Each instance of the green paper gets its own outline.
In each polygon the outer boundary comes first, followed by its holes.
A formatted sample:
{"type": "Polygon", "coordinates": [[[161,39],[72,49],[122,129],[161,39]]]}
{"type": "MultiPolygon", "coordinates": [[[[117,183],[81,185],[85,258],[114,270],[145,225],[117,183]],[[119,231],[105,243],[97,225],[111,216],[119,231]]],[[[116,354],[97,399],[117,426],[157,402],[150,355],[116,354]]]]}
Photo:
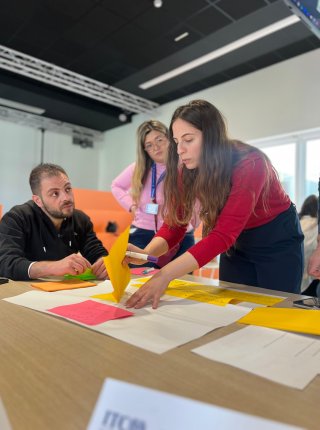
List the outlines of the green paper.
{"type": "Polygon", "coordinates": [[[65,279],[78,279],[87,281],[88,280],[95,280],[96,278],[96,276],[92,273],[92,269],[88,268],[82,274],[76,275],[67,274],[65,275],[64,276],[65,279]]]}

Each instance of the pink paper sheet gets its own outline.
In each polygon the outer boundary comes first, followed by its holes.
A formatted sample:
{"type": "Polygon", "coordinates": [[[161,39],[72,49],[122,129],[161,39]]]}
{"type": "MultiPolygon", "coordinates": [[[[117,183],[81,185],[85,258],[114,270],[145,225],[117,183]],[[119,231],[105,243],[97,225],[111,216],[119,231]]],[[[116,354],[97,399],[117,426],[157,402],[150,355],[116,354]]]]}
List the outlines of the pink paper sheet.
{"type": "Polygon", "coordinates": [[[148,267],[142,267],[140,268],[134,268],[130,269],[131,274],[138,275],[153,275],[159,271],[159,269],[148,267]]]}
{"type": "Polygon", "coordinates": [[[47,311],[60,316],[77,321],[84,324],[89,325],[96,325],[114,319],[129,317],[134,315],[132,312],[122,309],[110,305],[97,302],[91,300],[87,300],[80,303],[55,307],[47,310],[47,311]]]}

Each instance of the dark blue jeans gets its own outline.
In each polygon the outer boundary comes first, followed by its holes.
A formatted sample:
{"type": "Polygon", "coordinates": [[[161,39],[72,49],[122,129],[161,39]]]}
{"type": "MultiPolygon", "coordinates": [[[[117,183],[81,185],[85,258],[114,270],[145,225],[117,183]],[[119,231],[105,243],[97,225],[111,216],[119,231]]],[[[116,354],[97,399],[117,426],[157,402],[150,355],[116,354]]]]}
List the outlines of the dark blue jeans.
{"type": "MultiPolygon", "coordinates": [[[[130,243],[141,248],[145,248],[150,241],[151,241],[155,234],[154,230],[149,230],[135,227],[133,224],[131,227],[132,231],[134,229],[136,230],[130,233],[129,240],[130,243]]],[[[194,245],[195,241],[194,240],[194,231],[192,230],[186,234],[180,245],[179,249],[172,259],[173,260],[187,251],[190,247],[194,245]]],[[[159,267],[152,263],[146,262],[145,264],[138,266],[130,264],[130,267],[159,267]]]]}
{"type": "Polygon", "coordinates": [[[292,204],[289,209],[277,216],[273,221],[261,226],[243,231],[238,238],[234,246],[220,256],[219,279],[226,281],[293,293],[300,293],[303,270],[303,241],[304,237],[300,225],[295,206],[292,204]]]}

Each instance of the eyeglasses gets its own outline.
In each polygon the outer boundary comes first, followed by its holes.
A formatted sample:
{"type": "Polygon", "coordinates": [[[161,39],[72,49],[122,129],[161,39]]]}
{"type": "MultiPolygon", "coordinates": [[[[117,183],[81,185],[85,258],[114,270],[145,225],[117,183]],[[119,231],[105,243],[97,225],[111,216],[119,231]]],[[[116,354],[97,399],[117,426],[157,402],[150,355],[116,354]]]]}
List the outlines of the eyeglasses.
{"type": "Polygon", "coordinates": [[[144,145],[144,150],[148,152],[156,150],[156,148],[161,146],[165,144],[167,142],[167,138],[163,137],[156,137],[153,143],[150,142],[144,145]]]}

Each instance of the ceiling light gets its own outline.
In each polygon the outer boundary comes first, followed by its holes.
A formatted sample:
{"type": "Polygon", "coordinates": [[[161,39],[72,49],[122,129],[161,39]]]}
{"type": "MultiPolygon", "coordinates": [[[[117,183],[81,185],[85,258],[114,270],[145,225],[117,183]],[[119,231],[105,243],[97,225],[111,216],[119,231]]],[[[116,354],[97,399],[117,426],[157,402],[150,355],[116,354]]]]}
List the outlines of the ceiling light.
{"type": "Polygon", "coordinates": [[[196,59],[159,76],[143,83],[138,86],[142,89],[145,90],[150,88],[175,77],[204,64],[218,58],[244,46],[264,37],[300,21],[298,17],[293,15],[272,24],[237,40],[196,59]]]}
{"type": "Polygon", "coordinates": [[[124,113],[120,113],[118,117],[121,122],[126,122],[128,118],[126,114],[124,113]]]}
{"type": "Polygon", "coordinates": [[[181,34],[174,38],[174,41],[177,42],[181,40],[189,35],[189,32],[185,32],[181,34]]]}
{"type": "Polygon", "coordinates": [[[162,0],[154,0],[153,3],[153,4],[155,8],[159,8],[162,7],[163,3],[162,0]]]}
{"type": "Polygon", "coordinates": [[[45,109],[21,103],[6,99],[2,98],[0,98],[0,105],[3,106],[13,108],[22,111],[40,115],[44,113],[45,109]]]}

